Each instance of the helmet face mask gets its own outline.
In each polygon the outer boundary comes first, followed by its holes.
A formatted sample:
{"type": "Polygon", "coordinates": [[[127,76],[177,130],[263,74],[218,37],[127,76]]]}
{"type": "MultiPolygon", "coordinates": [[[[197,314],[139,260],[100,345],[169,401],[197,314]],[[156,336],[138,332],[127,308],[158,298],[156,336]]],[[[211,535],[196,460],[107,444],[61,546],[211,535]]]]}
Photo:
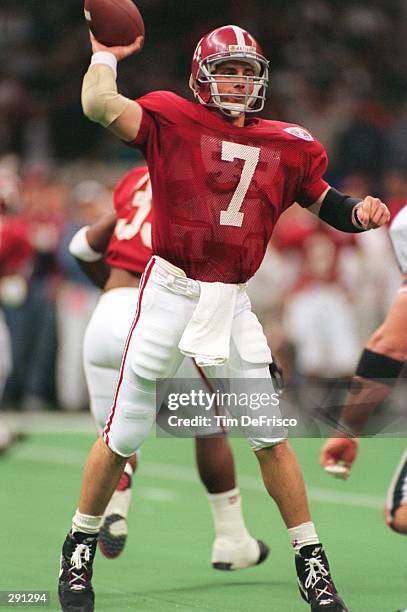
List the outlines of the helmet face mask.
{"type": "Polygon", "coordinates": [[[228,116],[236,117],[244,113],[252,113],[261,111],[264,106],[268,81],[268,60],[264,57],[256,40],[247,32],[236,26],[223,26],[205,36],[199,41],[192,60],[192,70],[190,80],[190,86],[198,102],[206,106],[218,109],[228,116]],[[237,62],[246,64],[252,69],[254,74],[245,76],[230,74],[217,74],[218,66],[228,62],[237,62]],[[226,83],[230,85],[239,84],[241,90],[225,93],[220,92],[218,85],[226,83]],[[230,98],[235,99],[231,103],[230,98]],[[242,82],[245,87],[241,88],[242,82]]]}

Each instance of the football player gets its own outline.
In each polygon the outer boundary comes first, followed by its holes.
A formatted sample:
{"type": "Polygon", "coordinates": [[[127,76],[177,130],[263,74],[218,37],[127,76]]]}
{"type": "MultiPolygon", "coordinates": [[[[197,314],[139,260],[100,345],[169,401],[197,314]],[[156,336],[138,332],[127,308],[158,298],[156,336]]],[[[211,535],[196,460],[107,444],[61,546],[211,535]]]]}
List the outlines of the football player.
{"type": "MultiPolygon", "coordinates": [[[[13,369],[12,340],[1,306],[1,302],[16,305],[23,302],[26,296],[28,279],[31,273],[33,249],[29,233],[29,225],[19,212],[21,205],[21,187],[19,178],[14,171],[6,167],[0,167],[0,407],[3,397],[3,393],[7,378],[13,369]]],[[[0,454],[8,449],[20,436],[12,433],[0,412],[0,454]]]]}
{"type": "MultiPolygon", "coordinates": [[[[407,204],[396,216],[390,228],[390,235],[398,263],[403,276],[402,284],[384,322],[370,337],[362,353],[344,405],[340,420],[341,427],[322,447],[320,459],[321,465],[329,472],[344,479],[348,478],[353,464],[356,459],[358,450],[358,437],[362,432],[370,416],[381,403],[390,393],[404,366],[407,354],[407,204]]],[[[385,512],[387,524],[397,532],[407,534],[407,453],[405,451],[393,477],[387,497],[385,512]]]]}
{"type": "MultiPolygon", "coordinates": [[[[86,274],[104,291],[89,323],[84,340],[84,364],[91,409],[99,431],[102,432],[113,401],[113,395],[120,368],[123,349],[131,323],[141,275],[151,256],[151,184],[147,167],[143,166],[130,171],[115,188],[113,198],[116,214],[107,215],[89,227],[81,228],[71,241],[70,250],[86,274]],[[88,255],[80,249],[84,239],[87,243],[88,255]]],[[[208,498],[213,514],[216,536],[212,552],[212,565],[217,569],[240,569],[261,563],[267,556],[269,550],[264,543],[251,537],[245,525],[242,513],[240,494],[235,481],[233,457],[223,429],[214,423],[212,428],[196,428],[196,455],[199,473],[208,491],[208,498]]],[[[127,516],[130,502],[132,476],[137,464],[137,458],[135,454],[130,459],[106,509],[98,540],[100,549],[107,558],[115,558],[122,552],[127,536],[127,516]]],[[[200,373],[192,359],[188,358],[180,367],[178,377],[184,379],[196,378],[200,373]]],[[[179,390],[180,383],[175,383],[174,390],[179,390]]]]}
{"type": "MultiPolygon", "coordinates": [[[[253,117],[263,108],[268,84],[268,62],[255,38],[238,26],[223,26],[202,37],[193,55],[190,82],[195,104],[167,91],[152,92],[134,102],[118,93],[116,83],[116,62],[140,50],[143,37],[126,47],[105,47],[92,37],[93,57],[83,82],[82,101],[85,115],[143,153],[149,166],[154,202],[152,225],[152,256],[142,277],[134,319],[127,339],[113,405],[102,437],[96,442],[86,464],[80,502],[63,547],[59,585],[60,600],[63,610],[93,611],[92,565],[103,514],[128,459],[142,444],[155,418],[156,379],[172,379],[187,354],[207,369],[227,361],[231,380],[243,380],[249,387],[255,383],[271,397],[274,391],[268,367],[273,360],[261,327],[251,310],[244,285],[261,263],[275,223],[282,212],[296,201],[341,231],[357,232],[383,225],[389,218],[388,208],[377,198],[368,196],[361,202],[332,189],[323,179],[327,163],[325,151],[309,132],[298,126],[253,117]]],[[[347,609],[333,583],[327,558],[310,515],[302,474],[283,427],[253,427],[245,432],[259,462],[266,489],[277,504],[293,544],[300,594],[313,610],[343,611],[347,609]]],[[[238,405],[233,407],[236,420],[241,416],[238,405]]]]}

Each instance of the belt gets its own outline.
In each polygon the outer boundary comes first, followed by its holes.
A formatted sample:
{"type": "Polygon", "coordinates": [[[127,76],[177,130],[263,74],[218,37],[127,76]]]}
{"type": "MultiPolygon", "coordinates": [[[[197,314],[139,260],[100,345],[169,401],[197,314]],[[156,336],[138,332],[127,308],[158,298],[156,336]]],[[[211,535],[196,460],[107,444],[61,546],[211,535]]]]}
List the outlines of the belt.
{"type": "Polygon", "coordinates": [[[162,286],[167,288],[174,293],[187,296],[187,297],[198,298],[200,295],[200,285],[198,281],[187,278],[184,271],[164,259],[154,255],[155,263],[150,278],[162,286]]]}

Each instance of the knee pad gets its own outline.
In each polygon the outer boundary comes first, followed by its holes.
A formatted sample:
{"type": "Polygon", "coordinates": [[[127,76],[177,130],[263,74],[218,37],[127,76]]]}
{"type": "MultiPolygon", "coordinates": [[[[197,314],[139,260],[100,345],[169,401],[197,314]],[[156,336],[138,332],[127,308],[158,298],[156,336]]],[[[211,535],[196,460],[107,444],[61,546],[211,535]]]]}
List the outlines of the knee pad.
{"type": "Polygon", "coordinates": [[[155,383],[151,381],[135,376],[131,382],[124,377],[119,386],[115,402],[112,409],[103,434],[105,441],[112,451],[124,457],[128,457],[134,454],[141,446],[148,435],[156,417],[156,402],[155,383]]]}

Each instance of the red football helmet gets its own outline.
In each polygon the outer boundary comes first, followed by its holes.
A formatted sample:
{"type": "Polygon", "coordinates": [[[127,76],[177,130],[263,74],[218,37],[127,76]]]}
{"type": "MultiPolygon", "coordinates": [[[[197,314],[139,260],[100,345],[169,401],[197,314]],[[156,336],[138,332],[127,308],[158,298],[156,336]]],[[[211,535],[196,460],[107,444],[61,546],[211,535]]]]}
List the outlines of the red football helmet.
{"type": "Polygon", "coordinates": [[[193,56],[191,74],[189,84],[197,100],[203,105],[218,108],[228,115],[236,116],[248,112],[259,112],[264,106],[268,81],[268,61],[263,55],[261,48],[252,35],[238,26],[230,25],[221,27],[204,36],[198,43],[193,56]],[[238,77],[231,75],[214,75],[216,67],[222,62],[237,60],[250,64],[254,71],[254,76],[238,77]],[[242,84],[242,78],[246,79],[246,91],[242,93],[234,93],[233,98],[241,98],[241,102],[237,103],[228,102],[225,98],[230,97],[230,93],[226,94],[219,93],[218,86],[219,82],[236,83],[242,84]]]}

